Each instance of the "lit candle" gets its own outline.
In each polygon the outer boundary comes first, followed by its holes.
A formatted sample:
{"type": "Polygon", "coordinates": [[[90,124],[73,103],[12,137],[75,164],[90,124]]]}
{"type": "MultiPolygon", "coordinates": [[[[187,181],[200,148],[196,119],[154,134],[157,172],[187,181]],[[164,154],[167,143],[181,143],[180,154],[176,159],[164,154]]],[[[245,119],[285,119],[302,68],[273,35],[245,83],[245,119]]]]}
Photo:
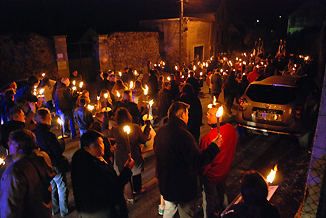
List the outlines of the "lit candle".
{"type": "Polygon", "coordinates": [[[75,85],[76,83],[75,79],[74,81],[73,79],[72,84],[75,85]]]}
{"type": "Polygon", "coordinates": [[[122,76],[122,72],[120,70],[119,74],[120,78],[122,76]]]}
{"type": "Polygon", "coordinates": [[[202,74],[204,73],[200,72],[200,76],[204,75],[202,74]]]}
{"type": "Polygon", "coordinates": [[[57,121],[60,126],[62,134],[62,138],[64,138],[64,136],[63,125],[64,125],[62,120],[58,117],[57,121]]]}
{"type": "Polygon", "coordinates": [[[196,66],[194,64],[193,68],[194,72],[196,70],[196,66]]]}
{"type": "Polygon", "coordinates": [[[175,70],[178,70],[178,68],[179,67],[175,66],[175,70]]]}
{"type": "Polygon", "coordinates": [[[169,77],[167,77],[167,80],[170,81],[172,79],[169,77]]]}
{"type": "Polygon", "coordinates": [[[274,181],[277,170],[278,170],[277,165],[275,165],[274,169],[272,169],[270,173],[267,177],[266,179],[269,184],[270,182],[270,184],[274,182],[272,181],[274,181]]]}
{"type": "Polygon", "coordinates": [[[97,96],[97,108],[100,112],[100,96],[97,96]]]}
{"type": "Polygon", "coordinates": [[[118,99],[120,98],[120,93],[117,91],[116,90],[118,99]]]}
{"type": "Polygon", "coordinates": [[[123,131],[127,134],[127,149],[129,157],[131,157],[131,151],[129,139],[130,127],[127,125],[123,127],[123,131]]]}
{"type": "Polygon", "coordinates": [[[73,86],[72,89],[74,92],[76,90],[76,86],[73,86]]]}
{"type": "Polygon", "coordinates": [[[217,113],[216,111],[217,123],[217,132],[219,138],[220,135],[220,124],[219,119],[223,114],[223,106],[220,106],[218,109],[217,113]]]}
{"type": "Polygon", "coordinates": [[[5,165],[5,161],[4,158],[0,158],[0,166],[5,165]]]}
{"type": "Polygon", "coordinates": [[[107,103],[108,93],[104,93],[103,97],[104,95],[104,103],[106,111],[107,111],[107,103]]]}
{"type": "Polygon", "coordinates": [[[45,75],[45,73],[42,73],[42,77],[46,76],[45,75]]]}
{"type": "Polygon", "coordinates": [[[79,88],[82,88],[83,84],[83,82],[80,82],[79,84],[79,88]]]}
{"type": "Polygon", "coordinates": [[[149,102],[149,107],[148,114],[147,118],[149,119],[149,114],[152,106],[154,102],[153,99],[150,101],[149,102]]]}
{"type": "Polygon", "coordinates": [[[133,87],[133,81],[131,81],[130,84],[129,88],[132,89],[133,87]]]}
{"type": "Polygon", "coordinates": [[[91,112],[94,108],[94,106],[92,105],[88,105],[87,107],[91,112]]]}

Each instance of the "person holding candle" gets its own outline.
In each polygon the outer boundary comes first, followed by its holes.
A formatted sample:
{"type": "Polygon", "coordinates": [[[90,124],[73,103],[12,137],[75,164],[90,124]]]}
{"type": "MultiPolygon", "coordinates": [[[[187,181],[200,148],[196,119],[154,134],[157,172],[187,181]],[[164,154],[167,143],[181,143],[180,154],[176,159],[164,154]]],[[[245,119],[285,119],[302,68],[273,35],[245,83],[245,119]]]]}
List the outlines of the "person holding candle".
{"type": "Polygon", "coordinates": [[[169,118],[168,123],[160,127],[157,132],[154,142],[154,150],[157,162],[157,169],[159,186],[160,192],[165,201],[165,207],[163,217],[173,217],[178,210],[180,218],[194,217],[196,209],[196,201],[198,182],[198,169],[211,163],[215,157],[219,152],[219,148],[221,145],[221,136],[218,140],[217,136],[206,149],[200,152],[194,138],[186,128],[186,124],[188,123],[188,111],[189,105],[182,102],[174,102],[170,107],[168,113],[169,118]]]}
{"type": "Polygon", "coordinates": [[[89,128],[89,127],[94,121],[92,114],[92,112],[90,112],[86,106],[87,105],[86,100],[85,98],[81,98],[79,101],[79,108],[76,108],[74,112],[74,119],[76,123],[77,123],[79,127],[80,135],[81,137],[89,128]]]}
{"type": "Polygon", "coordinates": [[[64,161],[65,157],[62,155],[65,149],[65,142],[64,137],[59,141],[54,133],[50,130],[52,118],[49,110],[45,108],[39,108],[36,114],[36,120],[37,122],[36,127],[33,131],[36,137],[36,141],[41,151],[46,152],[49,156],[53,167],[57,173],[51,181],[52,191],[52,196],[53,206],[52,211],[54,215],[60,213],[62,217],[69,213],[68,208],[68,192],[66,174],[66,170],[64,166],[64,161]]]}
{"type": "Polygon", "coordinates": [[[148,135],[150,130],[149,126],[145,128],[143,133],[139,125],[132,123],[132,118],[130,114],[126,108],[121,107],[116,111],[114,119],[117,125],[108,130],[106,134],[109,138],[115,138],[116,142],[116,146],[114,163],[116,171],[120,174],[123,169],[124,163],[129,158],[128,151],[130,145],[131,157],[135,160],[135,165],[132,169],[133,175],[132,177],[133,191],[129,183],[125,188],[125,197],[128,201],[133,202],[133,195],[132,191],[136,193],[140,193],[144,191],[142,188],[141,172],[144,170],[144,162],[141,151],[140,144],[145,143],[148,139],[148,135]],[[130,127],[130,132],[127,136],[123,129],[126,125],[130,127]]]}
{"type": "Polygon", "coordinates": [[[220,148],[220,153],[216,155],[213,161],[208,165],[202,168],[200,180],[202,188],[203,198],[203,209],[205,218],[214,217],[216,205],[218,206],[219,210],[223,210],[227,206],[226,187],[226,180],[230,171],[232,160],[234,156],[237,144],[237,140],[238,138],[237,133],[232,125],[228,123],[225,123],[225,116],[218,114],[219,118],[216,115],[221,107],[224,107],[220,104],[215,104],[208,110],[207,115],[207,123],[211,128],[210,132],[209,132],[201,139],[199,147],[201,151],[207,148],[208,145],[217,137],[218,133],[217,129],[219,125],[219,132],[222,137],[222,142],[220,148]]]}
{"type": "Polygon", "coordinates": [[[125,184],[129,181],[132,174],[131,170],[134,166],[134,162],[132,158],[127,158],[118,176],[109,161],[104,155],[105,147],[102,136],[99,132],[93,130],[89,130],[81,136],[80,142],[81,148],[75,152],[72,158],[71,171],[71,176],[73,191],[76,207],[79,217],[88,218],[106,218],[111,217],[128,218],[128,211],[125,200],[123,196],[123,191],[125,184]]]}
{"type": "Polygon", "coordinates": [[[240,182],[241,186],[240,188],[242,197],[243,200],[237,204],[236,204],[229,208],[229,210],[225,212],[224,218],[238,218],[246,217],[269,218],[280,218],[279,209],[276,207],[267,200],[268,190],[268,185],[265,179],[259,172],[255,171],[247,171],[244,175],[240,182]]]}
{"type": "Polygon", "coordinates": [[[130,90],[126,90],[123,92],[122,99],[122,100],[117,102],[115,107],[113,111],[113,114],[119,108],[123,107],[126,108],[131,115],[132,117],[132,122],[136,124],[139,124],[140,122],[140,113],[138,109],[137,104],[135,104],[132,100],[132,93],[130,90]]]}
{"type": "Polygon", "coordinates": [[[163,89],[159,91],[158,96],[158,109],[159,119],[161,120],[165,117],[167,116],[168,110],[170,106],[172,103],[172,97],[170,89],[171,89],[171,85],[170,82],[164,82],[162,86],[163,89]]]}

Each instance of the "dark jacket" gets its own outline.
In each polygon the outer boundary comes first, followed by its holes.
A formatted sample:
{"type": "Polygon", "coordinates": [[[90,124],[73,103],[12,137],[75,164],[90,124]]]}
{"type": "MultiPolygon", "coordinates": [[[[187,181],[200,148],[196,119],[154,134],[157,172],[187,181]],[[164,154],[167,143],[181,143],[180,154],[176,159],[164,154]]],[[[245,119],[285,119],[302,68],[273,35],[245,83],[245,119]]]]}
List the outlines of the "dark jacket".
{"type": "Polygon", "coordinates": [[[52,168],[48,166],[43,156],[37,156],[41,153],[36,150],[37,154],[33,152],[31,155],[20,154],[8,156],[6,160],[6,165],[10,160],[13,162],[4,172],[1,179],[1,187],[2,195],[0,204],[1,210],[1,218],[13,217],[30,218],[30,217],[47,218],[52,217],[52,211],[51,188],[50,182],[56,173],[52,168]]]}
{"type": "Polygon", "coordinates": [[[211,81],[212,87],[211,92],[214,93],[221,93],[222,83],[222,81],[221,77],[218,73],[214,73],[211,77],[211,81]]]}
{"type": "Polygon", "coordinates": [[[65,111],[69,110],[72,111],[73,107],[73,100],[70,88],[66,87],[63,83],[63,87],[60,88],[56,90],[55,97],[55,105],[57,110],[65,111]]]}
{"type": "Polygon", "coordinates": [[[187,77],[186,83],[187,83],[191,84],[194,90],[195,97],[196,96],[197,96],[199,92],[200,91],[199,84],[198,80],[194,77],[189,77],[188,79],[187,77]]]}
{"type": "Polygon", "coordinates": [[[194,137],[199,143],[200,131],[200,126],[201,128],[203,114],[201,102],[200,102],[199,98],[188,94],[183,93],[178,100],[179,101],[181,101],[190,105],[189,112],[189,119],[187,125],[187,129],[194,137]]]}
{"type": "Polygon", "coordinates": [[[164,89],[159,92],[158,99],[158,108],[159,116],[161,117],[165,117],[167,114],[169,108],[172,103],[172,98],[170,90],[164,88],[164,89]]]}
{"type": "Polygon", "coordinates": [[[80,108],[75,109],[74,114],[74,119],[77,124],[78,124],[79,128],[79,129],[86,130],[89,128],[89,127],[94,121],[93,117],[91,112],[86,108],[78,107],[80,108]]]}
{"type": "Polygon", "coordinates": [[[8,149],[8,148],[7,141],[8,143],[10,133],[16,130],[20,129],[24,129],[25,128],[25,124],[26,123],[19,121],[12,120],[7,122],[2,125],[1,126],[1,138],[2,146],[8,149]]]}
{"type": "Polygon", "coordinates": [[[197,184],[198,171],[201,167],[205,166],[211,162],[219,152],[219,148],[215,143],[211,143],[206,149],[200,152],[192,135],[186,129],[186,124],[180,119],[174,116],[169,118],[168,123],[160,127],[157,132],[154,142],[154,149],[157,161],[158,178],[160,191],[164,198],[166,200],[174,202],[188,202],[194,199],[198,192],[197,193],[198,182],[197,184]]]}
{"type": "Polygon", "coordinates": [[[36,140],[40,150],[46,152],[49,156],[51,160],[51,162],[54,167],[58,167],[62,165],[63,160],[63,156],[62,155],[65,149],[65,144],[60,144],[54,133],[50,130],[50,126],[46,124],[41,123],[37,123],[36,127],[33,131],[36,137],[36,140]]]}
{"type": "Polygon", "coordinates": [[[78,149],[72,157],[72,162],[71,177],[74,196],[77,211],[91,214],[103,210],[110,211],[113,217],[128,217],[128,212],[123,194],[123,190],[125,185],[129,180],[132,174],[131,170],[127,168],[124,168],[118,177],[112,165],[106,163],[93,156],[83,149],[78,149]]]}
{"type": "Polygon", "coordinates": [[[25,102],[25,100],[32,102],[37,102],[38,100],[38,98],[33,94],[34,88],[33,86],[27,83],[22,87],[23,88],[18,89],[14,97],[15,100],[21,102],[25,102]]]}
{"type": "Polygon", "coordinates": [[[1,114],[3,122],[8,122],[9,114],[10,110],[15,106],[16,106],[15,102],[10,99],[9,99],[5,101],[1,109],[1,114]]]}
{"type": "Polygon", "coordinates": [[[131,115],[132,117],[132,122],[136,124],[139,124],[140,120],[140,113],[137,106],[138,105],[133,102],[130,102],[122,100],[123,101],[119,101],[116,103],[116,107],[113,112],[114,114],[116,110],[121,107],[125,107],[131,115]]]}

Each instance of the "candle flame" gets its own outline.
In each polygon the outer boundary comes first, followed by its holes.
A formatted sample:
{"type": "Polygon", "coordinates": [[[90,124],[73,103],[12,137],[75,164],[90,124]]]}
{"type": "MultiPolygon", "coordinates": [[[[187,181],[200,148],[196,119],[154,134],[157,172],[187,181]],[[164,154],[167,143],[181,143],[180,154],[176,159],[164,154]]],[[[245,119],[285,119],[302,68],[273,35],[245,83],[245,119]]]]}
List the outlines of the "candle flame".
{"type": "Polygon", "coordinates": [[[117,90],[117,97],[120,98],[120,94],[117,90]]]}
{"type": "Polygon", "coordinates": [[[133,81],[131,81],[130,84],[129,88],[132,89],[133,87],[133,81]]]}
{"type": "Polygon", "coordinates": [[[196,70],[196,66],[193,66],[193,70],[195,71],[196,70]]]}
{"type": "Polygon", "coordinates": [[[87,107],[91,112],[94,108],[94,106],[92,105],[88,105],[87,107]]]}
{"type": "Polygon", "coordinates": [[[2,158],[0,158],[0,166],[3,165],[5,165],[5,160],[2,158]]]}
{"type": "Polygon", "coordinates": [[[120,78],[122,76],[122,72],[120,70],[119,74],[120,78]]]}
{"type": "Polygon", "coordinates": [[[83,82],[80,82],[79,85],[80,88],[82,88],[83,84],[83,82]]]}
{"type": "Polygon", "coordinates": [[[46,76],[45,75],[45,73],[42,73],[42,77],[46,76]]]}
{"type": "Polygon", "coordinates": [[[59,118],[57,120],[58,124],[62,126],[63,124],[62,120],[59,118]]]}
{"type": "Polygon", "coordinates": [[[39,93],[41,96],[44,92],[44,89],[42,89],[44,88],[40,89],[39,93]]]}
{"type": "Polygon", "coordinates": [[[75,79],[74,81],[73,79],[72,84],[75,85],[76,83],[75,79]]]}
{"type": "Polygon", "coordinates": [[[149,102],[150,108],[152,106],[154,102],[153,99],[149,102]]]}
{"type": "Polygon", "coordinates": [[[74,92],[76,90],[76,86],[73,86],[72,89],[74,92]]]}
{"type": "Polygon", "coordinates": [[[130,127],[127,125],[123,127],[123,131],[127,133],[129,136],[130,131],[130,127]]]}
{"type": "Polygon", "coordinates": [[[167,77],[167,80],[170,81],[172,79],[169,77],[167,77]]]}
{"type": "Polygon", "coordinates": [[[179,67],[175,66],[175,70],[178,70],[178,68],[179,67]]]}
{"type": "Polygon", "coordinates": [[[223,106],[220,106],[217,112],[216,113],[216,117],[218,117],[218,118],[222,116],[223,114],[223,106]]]}
{"type": "Polygon", "coordinates": [[[100,100],[100,96],[97,96],[97,100],[100,100]]]}
{"type": "Polygon", "coordinates": [[[200,76],[204,75],[202,74],[204,73],[200,72],[200,76]]]}
{"type": "Polygon", "coordinates": [[[108,98],[108,93],[104,93],[104,95],[103,95],[105,99],[108,98]]]}
{"type": "Polygon", "coordinates": [[[217,102],[215,95],[213,98],[213,105],[216,105],[216,100],[217,102]]]}
{"type": "Polygon", "coordinates": [[[276,173],[278,170],[277,165],[275,165],[274,169],[272,169],[270,173],[267,177],[267,179],[266,179],[268,183],[273,183],[273,182],[275,178],[276,173]]]}

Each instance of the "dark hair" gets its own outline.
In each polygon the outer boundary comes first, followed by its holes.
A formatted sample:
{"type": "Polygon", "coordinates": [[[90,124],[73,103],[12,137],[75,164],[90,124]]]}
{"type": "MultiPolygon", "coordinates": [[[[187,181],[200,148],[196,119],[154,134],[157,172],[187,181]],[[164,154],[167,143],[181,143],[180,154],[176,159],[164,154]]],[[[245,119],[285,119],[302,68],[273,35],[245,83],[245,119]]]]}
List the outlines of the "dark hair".
{"type": "Polygon", "coordinates": [[[27,82],[28,83],[31,85],[33,85],[39,82],[38,76],[37,78],[35,75],[31,75],[33,76],[28,77],[27,82]]]}
{"type": "Polygon", "coordinates": [[[12,99],[12,96],[14,96],[14,91],[11,89],[10,89],[6,91],[5,94],[6,99],[12,99]]]}
{"type": "Polygon", "coordinates": [[[23,111],[20,107],[16,106],[14,106],[9,112],[9,119],[12,120],[13,120],[13,119],[15,116],[16,115],[19,113],[21,113],[21,111],[23,111]]]}
{"type": "Polygon", "coordinates": [[[102,131],[102,125],[99,121],[95,121],[89,126],[89,130],[94,130],[100,132],[102,131]]]}
{"type": "Polygon", "coordinates": [[[168,110],[168,117],[171,118],[169,117],[174,116],[180,118],[181,118],[182,114],[185,112],[186,112],[186,110],[190,108],[190,105],[183,102],[177,101],[173,103],[172,104],[168,110]]]}
{"type": "Polygon", "coordinates": [[[21,129],[11,132],[11,133],[9,137],[9,140],[16,142],[18,144],[18,148],[23,151],[24,154],[28,154],[32,153],[33,150],[38,148],[38,146],[36,142],[36,138],[34,134],[34,133],[29,130],[25,129],[21,129]]]}
{"type": "Polygon", "coordinates": [[[102,138],[102,135],[98,132],[94,130],[89,130],[87,131],[81,136],[80,140],[80,144],[81,148],[88,147],[93,143],[97,140],[95,139],[102,138]]]}
{"type": "Polygon", "coordinates": [[[191,84],[187,83],[182,87],[182,92],[188,95],[193,95],[194,94],[194,90],[191,84]]]}
{"type": "Polygon", "coordinates": [[[122,107],[118,108],[115,114],[115,115],[114,119],[117,124],[119,125],[123,124],[122,125],[127,123],[131,123],[132,121],[132,117],[128,110],[126,108],[122,107]]]}
{"type": "Polygon", "coordinates": [[[259,172],[255,171],[247,171],[241,180],[241,193],[244,200],[244,202],[251,203],[257,203],[261,201],[265,201],[267,197],[268,193],[268,186],[264,178],[259,172]]]}
{"type": "Polygon", "coordinates": [[[86,103],[86,99],[84,98],[80,98],[79,101],[79,106],[84,106],[86,103]]]}
{"type": "Polygon", "coordinates": [[[46,115],[50,113],[50,111],[46,108],[39,108],[36,113],[36,115],[40,117],[42,120],[45,119],[46,115]]]}
{"type": "Polygon", "coordinates": [[[46,77],[42,80],[42,84],[43,86],[47,85],[48,81],[49,83],[49,79],[50,78],[46,77]]]}

